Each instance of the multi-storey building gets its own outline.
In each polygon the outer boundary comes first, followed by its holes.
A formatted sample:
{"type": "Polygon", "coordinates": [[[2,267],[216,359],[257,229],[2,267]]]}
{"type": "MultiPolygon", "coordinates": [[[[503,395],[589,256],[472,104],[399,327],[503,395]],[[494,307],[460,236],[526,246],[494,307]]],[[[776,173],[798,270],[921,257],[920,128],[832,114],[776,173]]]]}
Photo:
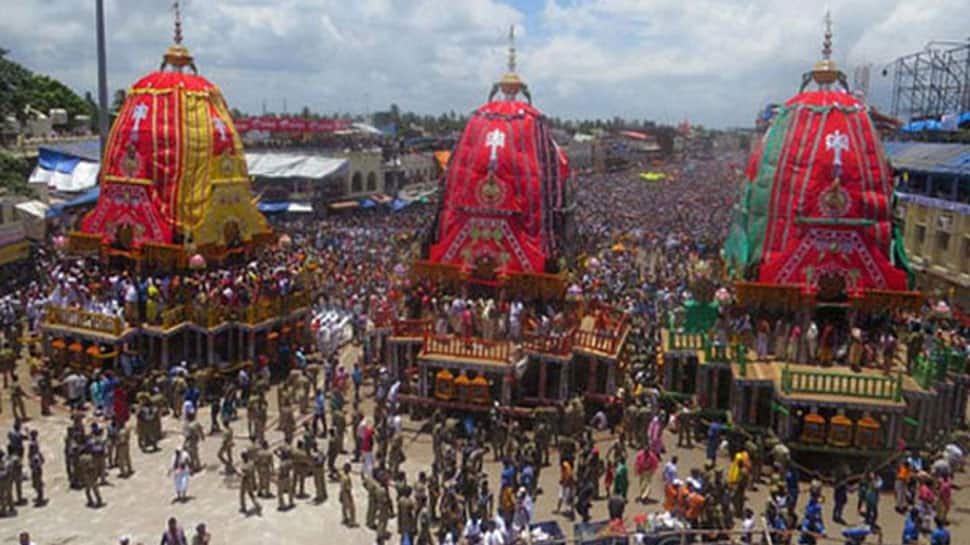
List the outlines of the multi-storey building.
{"type": "Polygon", "coordinates": [[[896,216],[902,221],[905,247],[917,276],[917,287],[931,295],[946,296],[966,313],[970,311],[970,145],[962,144],[914,142],[887,142],[886,148],[896,173],[897,187],[897,199],[896,216]]]}

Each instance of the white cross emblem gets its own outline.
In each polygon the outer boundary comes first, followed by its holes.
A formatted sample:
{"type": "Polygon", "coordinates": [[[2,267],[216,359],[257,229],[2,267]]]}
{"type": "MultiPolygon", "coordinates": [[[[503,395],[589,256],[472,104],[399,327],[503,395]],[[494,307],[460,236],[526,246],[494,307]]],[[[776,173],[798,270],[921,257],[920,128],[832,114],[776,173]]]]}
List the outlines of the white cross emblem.
{"type": "Polygon", "coordinates": [[[142,120],[146,119],[149,111],[148,105],[142,103],[134,107],[133,113],[133,117],[134,121],[132,129],[133,135],[138,133],[140,124],[142,120]]]}
{"type": "Polygon", "coordinates": [[[495,129],[486,135],[486,142],[485,146],[491,148],[490,157],[490,161],[493,162],[497,161],[497,149],[503,147],[505,143],[505,133],[498,129],[495,129]]]}
{"type": "Polygon", "coordinates": [[[216,130],[219,134],[220,140],[226,140],[227,136],[226,135],[226,126],[222,119],[216,116],[213,120],[213,125],[215,126],[216,130]]]}
{"type": "Polygon", "coordinates": [[[837,130],[825,136],[826,150],[833,150],[834,155],[833,164],[839,166],[843,165],[841,156],[843,151],[847,151],[849,148],[849,143],[847,135],[837,130]]]}

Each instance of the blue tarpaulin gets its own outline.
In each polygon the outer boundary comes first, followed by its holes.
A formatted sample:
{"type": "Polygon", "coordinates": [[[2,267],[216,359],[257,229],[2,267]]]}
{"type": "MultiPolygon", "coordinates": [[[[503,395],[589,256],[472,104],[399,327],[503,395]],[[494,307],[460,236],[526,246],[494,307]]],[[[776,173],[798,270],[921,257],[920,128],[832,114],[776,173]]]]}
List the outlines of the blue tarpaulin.
{"type": "Polygon", "coordinates": [[[376,202],[368,198],[365,198],[361,200],[360,204],[361,208],[370,209],[368,208],[373,208],[377,206],[376,202]]]}
{"type": "Polygon", "coordinates": [[[64,209],[81,206],[90,205],[96,203],[100,194],[100,186],[95,187],[80,195],[70,200],[51,206],[46,213],[46,218],[52,218],[57,217],[62,213],[64,209]]]}
{"type": "Polygon", "coordinates": [[[288,210],[290,203],[286,201],[280,202],[259,202],[257,205],[258,210],[266,214],[280,213],[285,212],[288,210]]]}

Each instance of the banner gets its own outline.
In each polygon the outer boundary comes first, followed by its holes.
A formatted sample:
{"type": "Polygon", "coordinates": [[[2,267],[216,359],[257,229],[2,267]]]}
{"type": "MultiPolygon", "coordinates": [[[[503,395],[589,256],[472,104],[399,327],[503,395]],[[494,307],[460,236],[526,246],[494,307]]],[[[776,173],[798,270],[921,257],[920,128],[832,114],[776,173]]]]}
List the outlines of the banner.
{"type": "Polygon", "coordinates": [[[304,133],[330,133],[351,128],[352,124],[350,120],[332,119],[307,119],[296,117],[283,117],[263,116],[261,117],[246,117],[234,119],[233,122],[238,132],[243,133],[250,131],[281,132],[304,133]]]}

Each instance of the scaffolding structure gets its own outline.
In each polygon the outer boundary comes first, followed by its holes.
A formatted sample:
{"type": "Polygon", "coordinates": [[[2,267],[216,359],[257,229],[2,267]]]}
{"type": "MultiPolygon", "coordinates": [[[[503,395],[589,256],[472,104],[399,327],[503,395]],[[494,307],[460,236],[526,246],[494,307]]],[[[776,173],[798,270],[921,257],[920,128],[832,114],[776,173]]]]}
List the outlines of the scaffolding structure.
{"type": "Polygon", "coordinates": [[[892,116],[910,120],[937,119],[946,114],[957,114],[970,111],[970,39],[964,42],[948,41],[931,41],[921,51],[898,58],[893,62],[894,82],[893,87],[892,116]]]}

